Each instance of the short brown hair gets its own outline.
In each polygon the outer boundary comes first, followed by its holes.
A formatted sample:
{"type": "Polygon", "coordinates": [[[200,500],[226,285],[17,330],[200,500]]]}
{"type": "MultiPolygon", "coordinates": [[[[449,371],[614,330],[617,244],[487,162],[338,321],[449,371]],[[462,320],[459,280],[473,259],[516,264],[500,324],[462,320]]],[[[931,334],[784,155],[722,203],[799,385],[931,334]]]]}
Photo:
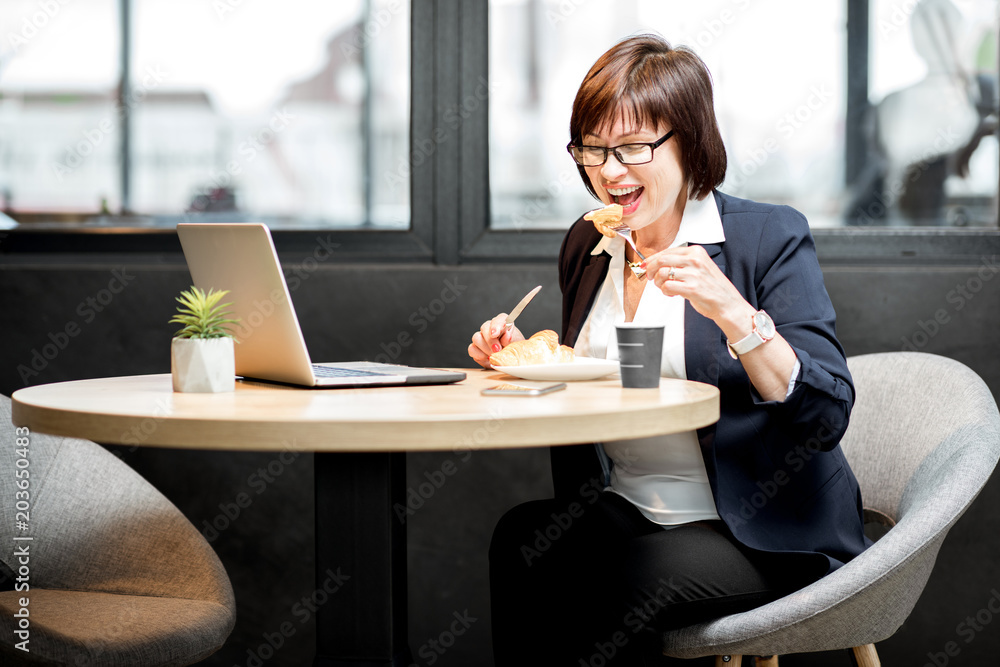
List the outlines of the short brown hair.
{"type": "MultiPolygon", "coordinates": [[[[690,49],[672,46],[659,35],[645,34],[625,39],[604,53],[591,68],[581,84],[573,104],[570,125],[571,142],[579,143],[585,135],[607,128],[621,116],[623,120],[637,126],[645,123],[668,126],[676,132],[673,140],[680,142],[682,168],[692,187],[692,197],[699,200],[724,181],[727,163],[726,153],[715,117],[711,76],[704,62],[690,49]]],[[[586,186],[596,198],[596,193],[583,166],[577,166],[586,186]]]]}

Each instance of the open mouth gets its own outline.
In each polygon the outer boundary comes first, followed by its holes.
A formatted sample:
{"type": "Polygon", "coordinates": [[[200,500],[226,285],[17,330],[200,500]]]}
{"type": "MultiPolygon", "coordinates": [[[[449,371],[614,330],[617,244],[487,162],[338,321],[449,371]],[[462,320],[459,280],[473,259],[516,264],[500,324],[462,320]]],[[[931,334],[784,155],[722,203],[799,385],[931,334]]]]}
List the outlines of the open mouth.
{"type": "Polygon", "coordinates": [[[608,191],[613,202],[623,206],[623,214],[627,215],[635,210],[635,206],[640,198],[644,190],[644,186],[633,186],[624,188],[609,188],[608,191]]]}

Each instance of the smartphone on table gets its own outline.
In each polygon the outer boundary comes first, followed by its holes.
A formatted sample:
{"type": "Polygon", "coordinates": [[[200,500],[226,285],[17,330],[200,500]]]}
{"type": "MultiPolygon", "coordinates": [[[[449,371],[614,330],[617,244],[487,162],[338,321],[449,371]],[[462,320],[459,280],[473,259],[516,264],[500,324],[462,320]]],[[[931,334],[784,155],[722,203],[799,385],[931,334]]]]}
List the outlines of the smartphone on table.
{"type": "Polygon", "coordinates": [[[566,383],[559,383],[538,387],[529,386],[509,383],[505,383],[481,390],[481,394],[488,396],[538,396],[558,391],[566,388],[566,383]]]}

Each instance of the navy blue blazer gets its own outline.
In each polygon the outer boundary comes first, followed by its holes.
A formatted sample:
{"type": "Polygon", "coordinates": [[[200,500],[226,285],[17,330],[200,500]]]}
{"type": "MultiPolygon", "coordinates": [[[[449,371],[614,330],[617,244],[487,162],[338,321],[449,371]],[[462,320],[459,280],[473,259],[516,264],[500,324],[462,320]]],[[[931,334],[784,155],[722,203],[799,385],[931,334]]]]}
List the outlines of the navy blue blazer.
{"type": "MultiPolygon", "coordinates": [[[[826,290],[805,216],[788,207],[753,202],[715,192],[726,241],[702,246],[750,304],[767,312],[802,364],[793,393],[783,402],[764,401],[752,386],[740,362],[729,355],[721,328],[685,303],[685,357],[688,379],[718,386],[720,393],[720,420],[697,433],[718,512],[738,540],[751,549],[770,553],[777,566],[791,567],[808,579],[818,578],[850,560],[869,544],[864,535],[860,488],[839,446],[855,396],[844,352],[835,335],[835,312],[826,290]]],[[[609,254],[590,255],[601,236],[591,223],[580,219],[569,229],[560,250],[559,273],[563,299],[563,342],[573,346],[611,264],[609,254]]],[[[552,448],[553,477],[557,496],[574,496],[603,474],[594,446],[552,448]]]]}

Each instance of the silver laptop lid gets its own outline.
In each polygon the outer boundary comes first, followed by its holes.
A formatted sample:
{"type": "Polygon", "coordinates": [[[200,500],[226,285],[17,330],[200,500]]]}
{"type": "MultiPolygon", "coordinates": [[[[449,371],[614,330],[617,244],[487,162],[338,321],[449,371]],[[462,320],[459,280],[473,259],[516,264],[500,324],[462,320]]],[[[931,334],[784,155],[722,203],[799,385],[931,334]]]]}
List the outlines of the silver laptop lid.
{"type": "Polygon", "coordinates": [[[308,352],[269,230],[263,223],[180,223],[176,228],[194,284],[200,289],[230,290],[222,302],[233,302],[229,309],[240,322],[232,328],[238,342],[235,346],[235,371],[237,375],[310,386],[316,383],[308,352]]]}

